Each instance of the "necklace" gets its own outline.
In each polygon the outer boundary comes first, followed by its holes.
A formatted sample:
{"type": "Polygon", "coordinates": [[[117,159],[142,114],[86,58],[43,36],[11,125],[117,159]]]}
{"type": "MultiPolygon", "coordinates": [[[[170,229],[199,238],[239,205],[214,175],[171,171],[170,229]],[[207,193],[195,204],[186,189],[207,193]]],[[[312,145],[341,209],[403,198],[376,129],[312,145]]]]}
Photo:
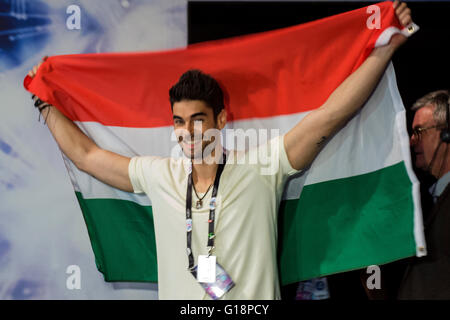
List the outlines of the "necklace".
{"type": "Polygon", "coordinates": [[[207,190],[203,196],[203,197],[200,198],[197,193],[195,187],[195,185],[193,185],[193,188],[195,193],[198,200],[196,201],[196,205],[195,207],[197,210],[202,208],[203,204],[202,200],[203,200],[209,191],[211,187],[214,184],[210,184],[210,185],[207,190]]]}

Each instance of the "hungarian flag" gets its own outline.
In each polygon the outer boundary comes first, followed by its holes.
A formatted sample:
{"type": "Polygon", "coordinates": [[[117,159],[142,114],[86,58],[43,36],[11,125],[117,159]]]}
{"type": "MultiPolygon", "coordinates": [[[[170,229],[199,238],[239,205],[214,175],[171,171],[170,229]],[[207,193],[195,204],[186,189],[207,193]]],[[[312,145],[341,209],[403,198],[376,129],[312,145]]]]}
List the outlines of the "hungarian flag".
{"type": "MultiPolygon", "coordinates": [[[[199,69],[217,79],[226,93],[226,108],[229,114],[227,129],[277,129],[283,135],[311,111],[321,106],[338,86],[361,65],[375,47],[387,44],[392,35],[400,32],[407,33],[397,21],[391,2],[383,2],[375,5],[300,25],[252,35],[192,45],[185,48],[161,52],[146,52],[64,55],[47,58],[32,81],[26,81],[26,89],[56,107],[102,148],[130,157],[140,155],[172,156],[176,147],[168,90],[188,69],[199,69]]],[[[423,232],[418,183],[411,167],[405,112],[396,84],[394,69],[390,64],[376,89],[359,113],[329,141],[308,170],[292,178],[286,186],[279,213],[280,271],[283,284],[394,261],[403,258],[426,253],[423,232]]],[[[122,192],[77,169],[71,161],[64,157],[87,227],[97,267],[107,281],[157,281],[157,261],[152,206],[148,196],[122,192]]]]}

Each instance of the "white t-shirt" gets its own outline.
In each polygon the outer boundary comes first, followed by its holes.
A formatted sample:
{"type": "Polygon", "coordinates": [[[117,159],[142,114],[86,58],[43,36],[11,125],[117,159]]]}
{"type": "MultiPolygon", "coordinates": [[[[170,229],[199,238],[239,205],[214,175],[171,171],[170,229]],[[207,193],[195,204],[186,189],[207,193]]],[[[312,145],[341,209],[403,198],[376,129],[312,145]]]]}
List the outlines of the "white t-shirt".
{"type": "MultiPolygon", "coordinates": [[[[235,286],[221,298],[226,299],[280,299],[277,263],[277,214],[284,186],[288,176],[297,172],[289,164],[282,136],[273,139],[267,144],[246,152],[230,152],[220,180],[217,198],[215,229],[215,247],[213,255],[235,282],[235,286]],[[269,147],[269,152],[264,161],[250,162],[251,158],[269,147]],[[242,165],[243,157],[248,157],[242,165]],[[270,170],[274,174],[266,175],[270,170]]],[[[210,299],[204,290],[188,270],[188,257],[186,251],[186,195],[190,161],[184,158],[176,159],[151,156],[132,157],[129,167],[129,175],[135,194],[144,192],[151,198],[155,227],[158,267],[158,277],[159,299],[210,299]]],[[[210,190],[203,201],[203,208],[199,210],[192,208],[193,223],[192,248],[196,265],[198,255],[207,253],[207,243],[210,190]]],[[[194,205],[197,199],[194,191],[191,197],[194,205]]]]}

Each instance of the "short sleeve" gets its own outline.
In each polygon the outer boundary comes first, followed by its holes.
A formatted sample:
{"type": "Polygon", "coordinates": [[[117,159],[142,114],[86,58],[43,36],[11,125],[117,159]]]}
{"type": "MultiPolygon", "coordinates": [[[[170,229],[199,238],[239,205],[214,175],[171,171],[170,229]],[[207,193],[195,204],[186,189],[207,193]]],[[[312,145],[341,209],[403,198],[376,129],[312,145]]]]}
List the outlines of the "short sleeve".
{"type": "Polygon", "coordinates": [[[279,161],[276,165],[278,167],[278,171],[276,173],[273,178],[273,182],[275,183],[275,189],[279,193],[280,197],[283,190],[284,190],[285,184],[289,176],[301,172],[293,168],[289,162],[285,148],[284,141],[284,135],[282,135],[273,139],[269,142],[272,150],[278,150],[278,158],[273,157],[273,161],[279,161]]]}
{"type": "Polygon", "coordinates": [[[284,144],[284,135],[273,138],[265,144],[260,145],[259,147],[254,150],[250,151],[250,153],[258,152],[256,153],[258,154],[253,156],[258,159],[258,164],[260,172],[263,175],[276,176],[280,177],[284,177],[300,172],[292,167],[288,159],[284,144]]]}
{"type": "Polygon", "coordinates": [[[280,168],[282,175],[286,175],[289,176],[297,173],[300,172],[300,171],[293,168],[289,162],[285,148],[284,141],[284,135],[278,137],[279,141],[279,150],[280,164],[280,168]]]}
{"type": "Polygon", "coordinates": [[[151,170],[152,164],[156,157],[147,156],[143,157],[142,156],[138,157],[132,157],[129,164],[128,169],[129,176],[133,189],[134,193],[148,193],[149,188],[149,184],[151,181],[152,174],[151,170]]]}

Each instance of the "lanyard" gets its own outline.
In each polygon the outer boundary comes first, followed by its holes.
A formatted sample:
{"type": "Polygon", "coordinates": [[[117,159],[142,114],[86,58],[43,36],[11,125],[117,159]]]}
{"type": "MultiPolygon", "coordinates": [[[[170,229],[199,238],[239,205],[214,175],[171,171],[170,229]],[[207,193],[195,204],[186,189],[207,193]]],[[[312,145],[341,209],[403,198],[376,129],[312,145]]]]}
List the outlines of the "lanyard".
{"type": "MultiPolygon", "coordinates": [[[[212,250],[214,247],[214,240],[215,236],[214,231],[215,211],[216,207],[216,198],[218,190],[220,177],[224,168],[226,160],[226,156],[224,152],[223,157],[223,161],[218,166],[214,182],[210,203],[210,212],[208,222],[208,239],[207,244],[208,252],[208,256],[210,255],[212,250]]],[[[191,247],[192,237],[192,184],[193,186],[192,170],[188,177],[188,181],[186,201],[186,219],[187,241],[187,251],[189,263],[188,269],[191,270],[194,268],[194,258],[191,247]]]]}

